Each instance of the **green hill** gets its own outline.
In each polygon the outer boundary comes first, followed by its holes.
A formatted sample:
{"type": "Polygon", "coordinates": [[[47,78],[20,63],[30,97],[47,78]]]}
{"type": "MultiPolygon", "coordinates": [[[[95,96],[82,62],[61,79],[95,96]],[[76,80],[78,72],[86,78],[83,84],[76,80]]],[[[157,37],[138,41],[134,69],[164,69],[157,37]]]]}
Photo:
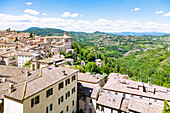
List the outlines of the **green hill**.
{"type": "Polygon", "coordinates": [[[162,86],[169,87],[170,87],[170,51],[169,51],[165,49],[154,49],[156,50],[152,50],[145,52],[135,53],[131,54],[126,57],[122,58],[118,60],[120,68],[120,73],[128,73],[129,75],[133,80],[146,82],[150,81],[150,83],[162,86]],[[122,71],[121,69],[122,67],[122,71]]]}
{"type": "Polygon", "coordinates": [[[60,29],[50,28],[30,28],[28,29],[20,32],[26,32],[33,33],[38,35],[42,35],[47,36],[45,35],[49,36],[56,35],[60,35],[64,33],[65,31],[60,29]]]}

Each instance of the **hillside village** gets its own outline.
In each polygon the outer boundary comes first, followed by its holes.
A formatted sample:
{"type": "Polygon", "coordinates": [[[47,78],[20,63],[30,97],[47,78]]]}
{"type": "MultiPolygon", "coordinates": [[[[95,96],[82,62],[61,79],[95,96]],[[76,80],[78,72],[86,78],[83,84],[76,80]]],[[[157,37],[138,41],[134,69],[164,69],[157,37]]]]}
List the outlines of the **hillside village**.
{"type": "MultiPolygon", "coordinates": [[[[79,40],[79,38],[75,39],[66,32],[58,36],[45,36],[37,35],[34,33],[11,31],[10,28],[4,31],[0,31],[0,113],[38,113],[36,112],[45,113],[152,113],[162,113],[164,107],[164,103],[170,103],[170,88],[156,85],[139,81],[133,81],[128,74],[111,72],[107,73],[91,73],[82,71],[74,68],[77,62],[82,66],[88,66],[87,59],[83,57],[85,53],[77,50],[82,48],[76,47],[75,40],[79,40]]],[[[131,39],[127,36],[122,37],[103,34],[104,38],[90,39],[88,44],[93,44],[101,49],[110,46],[116,45],[129,44],[135,48],[128,49],[121,47],[116,49],[123,51],[119,57],[126,56],[137,51],[148,51],[149,49],[158,48],[157,41],[154,42],[143,39],[139,39],[135,37],[131,39]],[[135,40],[144,41],[148,44],[148,49],[138,45],[134,45],[135,40]],[[150,43],[155,43],[155,45],[151,47],[150,43]],[[126,43],[126,40],[131,40],[130,43],[126,43]]],[[[105,62],[99,54],[98,57],[95,49],[91,59],[98,67],[102,67],[105,62]]],[[[169,51],[168,46],[165,50],[169,51]]],[[[108,53],[104,56],[110,55],[108,53]]],[[[158,38],[154,39],[158,41],[158,38]]],[[[162,45],[158,46],[162,48],[162,45]]]]}

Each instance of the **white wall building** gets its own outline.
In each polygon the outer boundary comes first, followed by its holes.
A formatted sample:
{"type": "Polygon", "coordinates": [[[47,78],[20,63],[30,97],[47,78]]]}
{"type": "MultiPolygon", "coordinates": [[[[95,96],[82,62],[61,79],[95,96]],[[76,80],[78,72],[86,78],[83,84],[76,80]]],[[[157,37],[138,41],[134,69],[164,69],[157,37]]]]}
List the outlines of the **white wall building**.
{"type": "Polygon", "coordinates": [[[22,52],[18,54],[18,67],[23,67],[24,64],[30,60],[34,58],[32,57],[38,57],[39,55],[35,53],[27,52],[22,52]]]}

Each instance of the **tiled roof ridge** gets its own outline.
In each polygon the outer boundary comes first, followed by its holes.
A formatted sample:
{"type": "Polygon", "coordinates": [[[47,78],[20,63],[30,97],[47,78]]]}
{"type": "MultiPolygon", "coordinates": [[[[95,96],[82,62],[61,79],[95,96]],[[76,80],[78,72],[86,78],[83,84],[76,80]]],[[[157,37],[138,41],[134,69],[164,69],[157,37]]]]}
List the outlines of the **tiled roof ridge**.
{"type": "Polygon", "coordinates": [[[25,82],[23,92],[22,97],[22,101],[24,99],[26,90],[27,84],[27,82],[25,82]]]}

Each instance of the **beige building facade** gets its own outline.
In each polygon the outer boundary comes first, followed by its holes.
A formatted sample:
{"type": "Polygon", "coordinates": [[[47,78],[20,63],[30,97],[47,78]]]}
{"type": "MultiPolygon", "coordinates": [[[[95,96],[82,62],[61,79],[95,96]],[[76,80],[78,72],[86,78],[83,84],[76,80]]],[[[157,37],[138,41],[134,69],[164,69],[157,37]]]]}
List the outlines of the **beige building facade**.
{"type": "MultiPolygon", "coordinates": [[[[12,89],[9,89],[7,93],[5,94],[4,99],[4,113],[56,113],[75,113],[77,110],[77,74],[78,76],[77,70],[73,69],[58,67],[47,67],[42,69],[38,74],[36,71],[37,75],[35,78],[35,73],[30,73],[30,74],[26,80],[25,78],[26,81],[11,86],[12,89]],[[29,77],[32,76],[34,77],[29,77]]],[[[25,75],[20,75],[24,78],[25,75]]],[[[15,79],[12,80],[15,81],[15,79]]]]}

